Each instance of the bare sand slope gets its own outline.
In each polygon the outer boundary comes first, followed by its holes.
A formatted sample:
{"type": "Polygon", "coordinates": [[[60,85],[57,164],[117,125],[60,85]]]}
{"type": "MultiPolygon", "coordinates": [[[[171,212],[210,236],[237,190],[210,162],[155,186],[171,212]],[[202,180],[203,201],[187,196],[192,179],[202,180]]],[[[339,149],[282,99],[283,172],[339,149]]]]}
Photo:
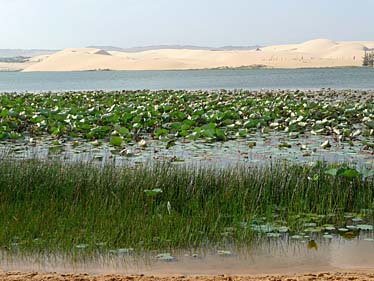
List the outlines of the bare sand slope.
{"type": "Polygon", "coordinates": [[[358,281],[365,280],[374,280],[374,273],[328,273],[284,275],[256,275],[236,276],[232,275],[200,276],[185,276],[181,275],[177,276],[149,276],[137,275],[133,276],[115,275],[100,275],[92,276],[85,274],[60,274],[52,273],[48,274],[44,273],[2,273],[0,276],[0,281],[42,281],[47,280],[52,281],[56,280],[61,281],[252,281],[256,280],[265,281],[289,281],[332,280],[354,280],[358,281]]]}
{"type": "Polygon", "coordinates": [[[231,68],[260,66],[272,68],[295,68],[318,67],[335,67],[362,66],[362,58],[366,49],[374,48],[374,42],[336,42],[325,39],[317,39],[298,44],[271,46],[249,51],[222,51],[175,49],[163,49],[132,53],[120,52],[108,52],[103,50],[90,48],[66,49],[58,52],[25,67],[24,71],[76,71],[99,70],[166,70],[189,69],[199,69],[229,67],[231,68]]]}

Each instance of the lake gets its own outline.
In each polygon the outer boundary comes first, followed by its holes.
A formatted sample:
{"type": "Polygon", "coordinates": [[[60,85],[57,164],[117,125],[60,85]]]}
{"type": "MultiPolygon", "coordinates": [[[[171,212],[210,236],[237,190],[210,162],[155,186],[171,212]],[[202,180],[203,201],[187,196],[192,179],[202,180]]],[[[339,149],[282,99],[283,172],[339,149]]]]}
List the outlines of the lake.
{"type": "Polygon", "coordinates": [[[326,68],[322,69],[259,69],[237,70],[195,70],[173,71],[99,71],[71,72],[0,72],[0,92],[49,91],[76,90],[92,90],[149,89],[232,89],[236,88],[251,89],[316,89],[324,88],[345,89],[374,89],[374,68],[326,68]]]}

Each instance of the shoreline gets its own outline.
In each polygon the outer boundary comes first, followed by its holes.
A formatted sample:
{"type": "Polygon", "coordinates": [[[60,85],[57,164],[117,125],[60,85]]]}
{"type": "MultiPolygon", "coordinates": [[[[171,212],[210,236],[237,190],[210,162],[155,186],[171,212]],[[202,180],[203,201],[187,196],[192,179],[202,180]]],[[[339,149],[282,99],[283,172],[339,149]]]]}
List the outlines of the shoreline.
{"type": "Polygon", "coordinates": [[[270,281],[297,280],[301,281],[306,280],[357,280],[374,280],[374,271],[361,272],[358,271],[354,272],[326,272],[314,273],[292,274],[274,274],[237,275],[166,275],[118,275],[114,274],[100,275],[90,275],[85,273],[77,274],[40,273],[34,272],[23,273],[17,272],[0,273],[0,281],[26,281],[30,280],[37,281],[48,280],[71,281],[120,281],[128,280],[135,281],[172,281],[181,280],[188,281],[192,280],[197,281],[250,281],[255,280],[270,281]]]}
{"type": "Polygon", "coordinates": [[[229,67],[207,68],[202,68],[180,69],[171,69],[149,70],[146,69],[142,70],[127,70],[105,69],[79,70],[71,70],[63,71],[65,70],[39,71],[23,71],[23,69],[15,70],[0,70],[0,73],[17,73],[19,72],[26,73],[72,73],[77,72],[75,73],[90,72],[160,72],[193,71],[225,71],[229,70],[236,71],[259,70],[317,70],[352,69],[371,69],[373,68],[362,66],[357,66],[351,65],[353,66],[342,66],[320,67],[298,67],[294,68],[274,67],[269,66],[263,67],[250,67],[246,68],[240,67],[229,67]]]}

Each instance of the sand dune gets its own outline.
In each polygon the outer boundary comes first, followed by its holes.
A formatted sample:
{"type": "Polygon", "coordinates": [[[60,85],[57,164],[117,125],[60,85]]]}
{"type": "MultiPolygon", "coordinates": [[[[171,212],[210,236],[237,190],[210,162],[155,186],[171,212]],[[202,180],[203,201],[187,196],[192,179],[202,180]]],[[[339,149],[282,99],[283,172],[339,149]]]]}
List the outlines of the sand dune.
{"type": "Polygon", "coordinates": [[[264,47],[258,50],[217,51],[205,50],[177,49],[164,49],[139,52],[128,52],[108,51],[92,48],[66,49],[45,57],[39,58],[37,62],[28,64],[23,71],[76,71],[99,70],[162,70],[185,69],[199,69],[231,67],[229,68],[262,66],[272,68],[295,68],[318,67],[335,67],[362,66],[362,58],[366,49],[374,48],[374,42],[336,42],[326,39],[316,39],[299,44],[281,45],[264,47]]]}

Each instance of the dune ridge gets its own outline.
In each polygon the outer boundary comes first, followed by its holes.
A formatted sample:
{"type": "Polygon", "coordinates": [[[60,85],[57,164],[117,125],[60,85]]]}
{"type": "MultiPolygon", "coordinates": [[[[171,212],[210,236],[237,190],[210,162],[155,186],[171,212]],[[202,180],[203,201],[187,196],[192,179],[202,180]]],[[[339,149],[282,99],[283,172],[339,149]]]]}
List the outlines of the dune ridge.
{"type": "Polygon", "coordinates": [[[92,48],[69,48],[44,57],[26,65],[23,71],[27,72],[36,71],[79,71],[102,70],[174,70],[197,69],[222,68],[256,67],[279,68],[347,67],[357,67],[362,65],[362,59],[366,50],[374,49],[374,41],[337,42],[326,39],[316,39],[299,44],[279,45],[265,47],[254,50],[234,50],[224,51],[184,49],[163,49],[138,52],[107,51],[102,49],[92,48]]]}

